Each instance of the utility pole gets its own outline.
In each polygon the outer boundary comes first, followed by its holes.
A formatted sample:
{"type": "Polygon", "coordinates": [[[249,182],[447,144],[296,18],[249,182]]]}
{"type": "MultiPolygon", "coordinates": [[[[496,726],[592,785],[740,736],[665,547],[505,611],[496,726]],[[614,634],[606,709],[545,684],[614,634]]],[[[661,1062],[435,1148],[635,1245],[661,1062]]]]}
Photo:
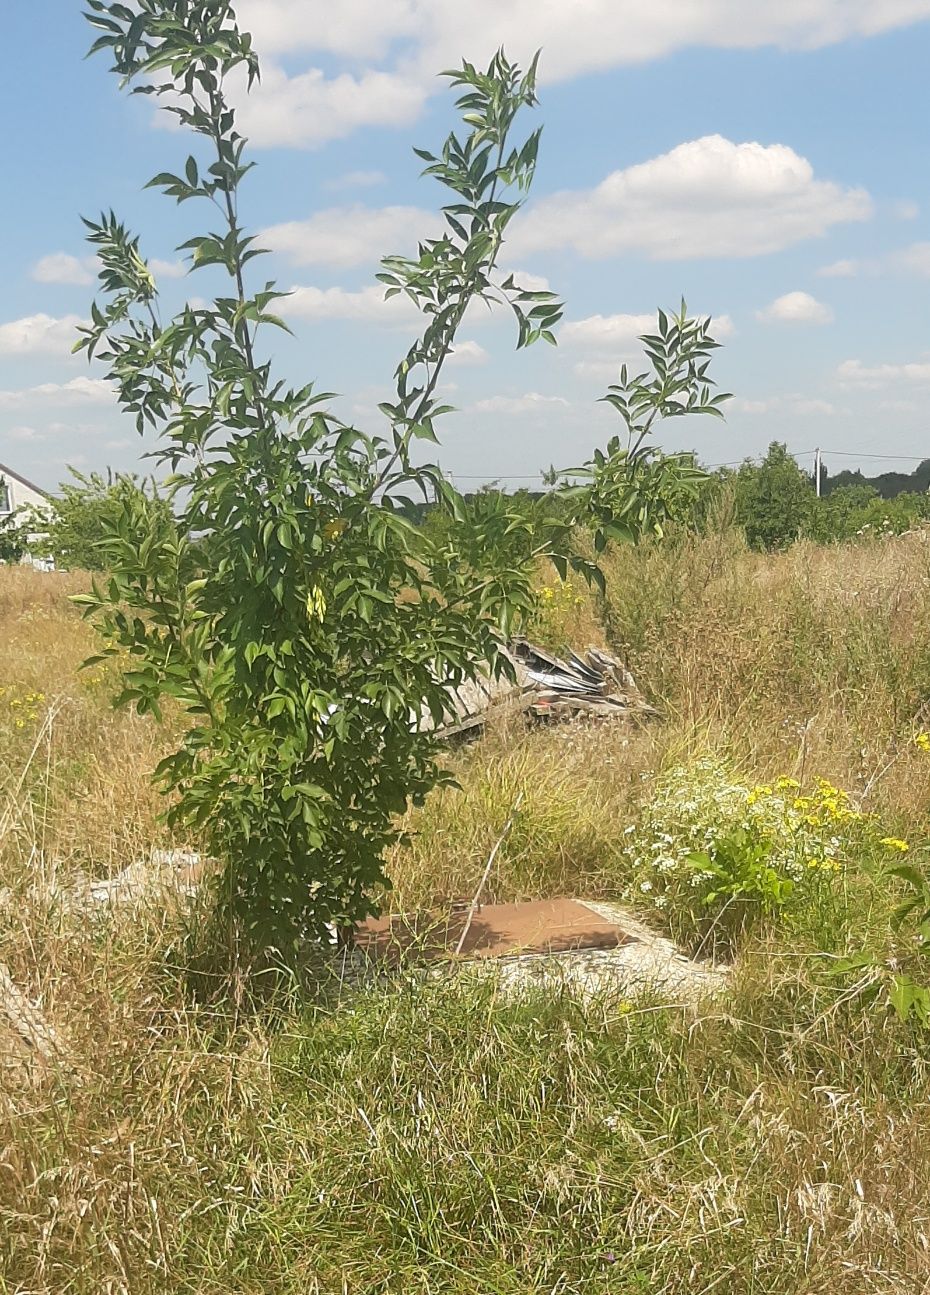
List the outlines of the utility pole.
{"type": "Polygon", "coordinates": [[[819,448],[816,448],[814,454],[814,467],[815,489],[817,498],[821,498],[821,452],[819,448]]]}

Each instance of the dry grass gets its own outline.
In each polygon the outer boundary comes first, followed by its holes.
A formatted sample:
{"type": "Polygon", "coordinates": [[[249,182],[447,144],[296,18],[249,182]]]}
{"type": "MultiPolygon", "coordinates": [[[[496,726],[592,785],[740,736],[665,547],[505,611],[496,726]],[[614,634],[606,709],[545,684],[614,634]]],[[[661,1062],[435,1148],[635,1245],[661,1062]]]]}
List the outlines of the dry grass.
{"type": "MultiPolygon", "coordinates": [[[[0,569],[0,925],[4,962],[64,1036],[70,1065],[0,1089],[0,1291],[5,1295],[196,1292],[493,1292],[498,1295],[754,1292],[811,1295],[930,1291],[930,1079],[925,1038],[844,998],[808,954],[809,935],[771,933],[742,952],[731,998],[693,1014],[651,1003],[498,1000],[488,984],[403,985],[291,1005],[272,1019],[229,1021],[185,996],[180,920],[166,911],[89,924],[64,916],[53,892],[79,872],[109,873],[162,842],[148,773],[168,740],[153,723],[108,708],[106,678],[76,676],[89,633],[65,602],[69,579],[0,569]],[[20,728],[10,702],[43,693],[20,728]]],[[[500,730],[454,757],[463,791],[442,793],[411,819],[413,840],[390,861],[398,907],[468,896],[520,792],[519,820],[489,886],[497,899],[579,891],[610,896],[623,886],[619,847],[656,770],[689,753],[722,748],[753,776],[819,772],[861,794],[915,845],[926,838],[930,761],[908,743],[930,697],[930,544],[921,536],[827,550],[801,545],[779,558],[751,555],[734,536],[619,554],[610,563],[607,609],[571,604],[573,633],[591,630],[604,610],[609,635],[667,719],[641,729],[500,730]]],[[[884,939],[882,896],[855,916],[857,938],[884,939]]]]}

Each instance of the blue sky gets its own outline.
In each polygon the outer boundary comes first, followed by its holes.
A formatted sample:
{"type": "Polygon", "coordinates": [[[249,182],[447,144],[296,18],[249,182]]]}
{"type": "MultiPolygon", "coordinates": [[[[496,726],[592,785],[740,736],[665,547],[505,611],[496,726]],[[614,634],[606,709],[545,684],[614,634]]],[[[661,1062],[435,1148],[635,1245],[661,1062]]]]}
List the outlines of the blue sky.
{"type": "MultiPolygon", "coordinates": [[[[264,87],[240,108],[258,163],[243,194],[242,215],[274,251],[256,271],[295,291],[285,307],[296,337],[274,339],[281,373],[340,393],[339,412],[371,429],[416,321],[382,303],[373,278],[381,253],[413,250],[417,236],[431,233],[442,192],[419,175],[410,146],[438,144],[451,122],[451,99],[434,73],[463,56],[482,61],[500,41],[518,60],[543,47],[540,119],[545,125],[537,183],[504,260],[530,282],[546,280],[567,301],[559,348],[516,353],[507,319],[468,318],[445,393],[459,411],[445,420],[440,458],[464,485],[495,479],[530,485],[542,467],[580,464],[614,429],[610,408],[596,403],[658,305],[674,307],[683,293],[693,311],[718,318],[717,377],[735,396],[726,423],[672,422],[661,433],[667,448],[696,448],[706,463],[740,460],[779,438],[800,454],[821,445],[829,468],[906,469],[930,451],[924,410],[930,388],[930,153],[926,69],[930,62],[930,0],[796,0],[775,7],[721,0],[477,0],[466,6],[445,0],[242,0],[239,11],[263,59],[264,87]]],[[[100,374],[69,354],[75,324],[86,317],[95,286],[78,216],[111,207],[139,233],[171,307],[210,288],[203,275],[186,276],[175,246],[201,227],[194,205],[178,209],[142,186],[157,170],[177,169],[187,150],[184,138],[157,122],[150,101],[121,97],[103,59],[83,60],[89,37],[77,0],[36,0],[9,6],[4,16],[9,57],[0,89],[7,202],[0,209],[0,461],[50,488],[68,469],[135,469],[145,448],[113,402],[100,374]]]]}

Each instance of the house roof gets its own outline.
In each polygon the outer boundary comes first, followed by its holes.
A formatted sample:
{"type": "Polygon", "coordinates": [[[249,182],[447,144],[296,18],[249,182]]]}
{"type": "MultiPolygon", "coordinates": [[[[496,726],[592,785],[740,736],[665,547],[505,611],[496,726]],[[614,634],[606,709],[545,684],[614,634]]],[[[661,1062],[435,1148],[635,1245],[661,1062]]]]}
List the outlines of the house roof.
{"type": "Polygon", "coordinates": [[[0,463],[0,478],[10,478],[29,489],[45,497],[48,497],[48,492],[2,463],[0,463]]]}

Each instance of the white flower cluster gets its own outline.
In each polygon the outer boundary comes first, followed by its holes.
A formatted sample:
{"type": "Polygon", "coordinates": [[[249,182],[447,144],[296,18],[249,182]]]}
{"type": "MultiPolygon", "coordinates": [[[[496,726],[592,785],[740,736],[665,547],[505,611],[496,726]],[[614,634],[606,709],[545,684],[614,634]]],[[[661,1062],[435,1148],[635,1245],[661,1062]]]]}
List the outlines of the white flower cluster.
{"type": "Polygon", "coordinates": [[[625,854],[631,876],[630,895],[661,910],[672,905],[698,910],[718,893],[782,901],[794,888],[839,869],[844,839],[851,824],[861,820],[842,791],[821,780],[811,794],[803,795],[796,780],[782,777],[772,784],[746,785],[723,762],[708,757],[672,769],[659,778],[641,824],[626,830],[625,854]]]}

